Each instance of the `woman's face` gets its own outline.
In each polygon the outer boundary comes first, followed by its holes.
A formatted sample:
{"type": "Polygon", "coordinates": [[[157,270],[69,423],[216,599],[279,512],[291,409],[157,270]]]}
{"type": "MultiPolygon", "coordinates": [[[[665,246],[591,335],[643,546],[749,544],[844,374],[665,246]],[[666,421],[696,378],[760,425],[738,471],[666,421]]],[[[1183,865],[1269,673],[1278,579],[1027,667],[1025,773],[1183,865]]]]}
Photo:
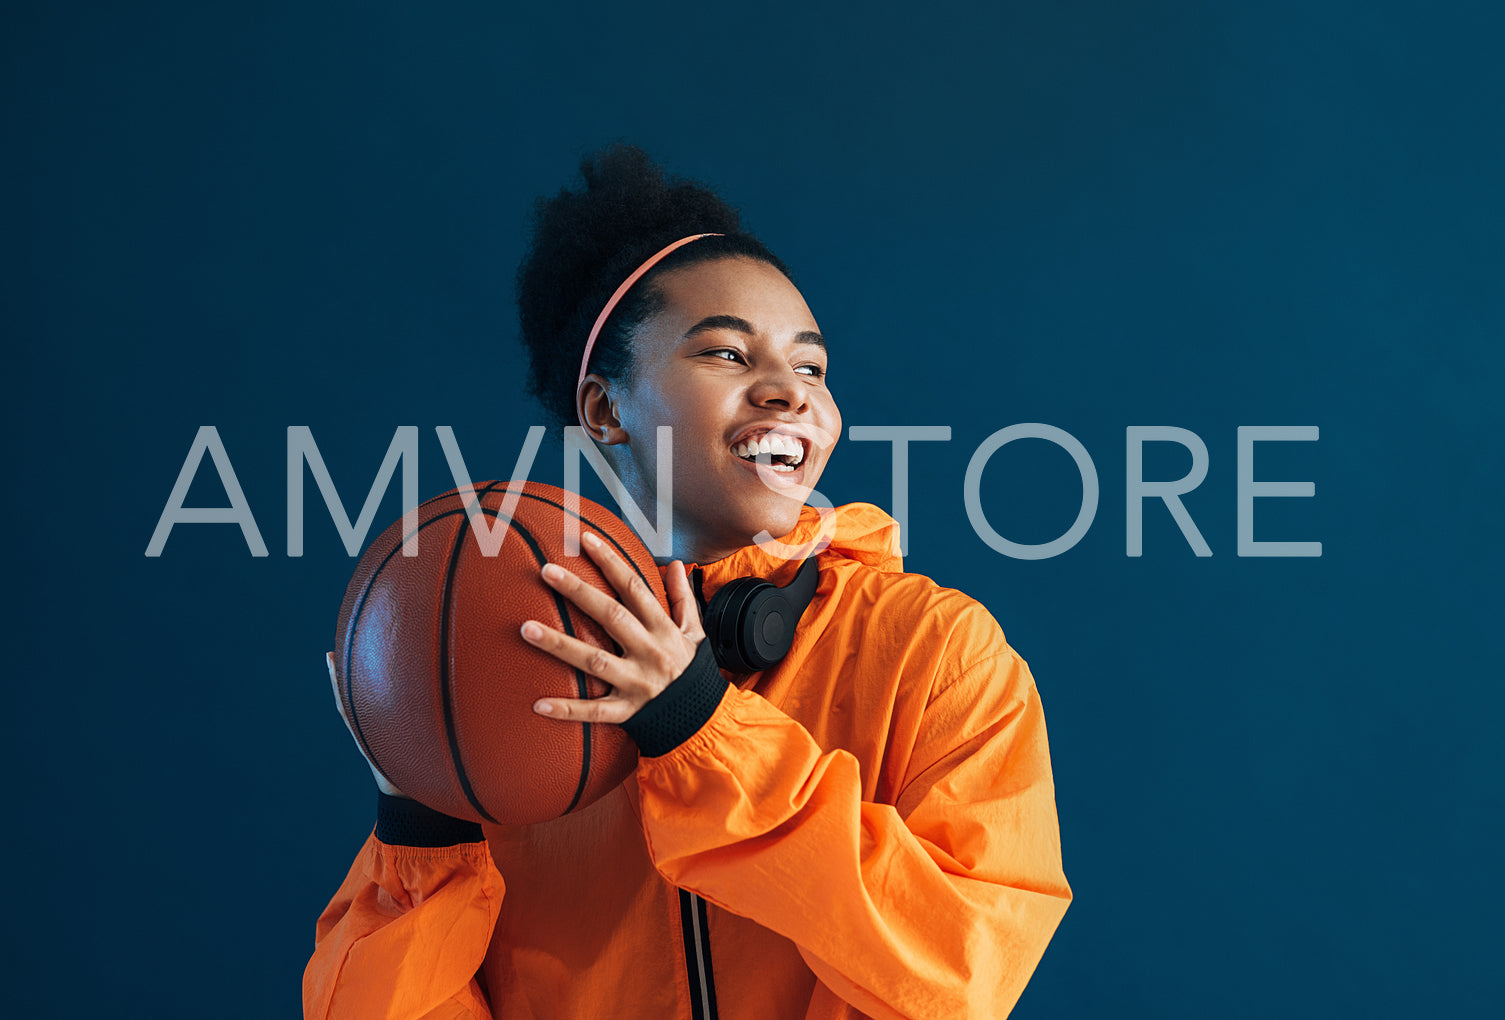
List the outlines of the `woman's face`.
{"type": "MultiPolygon", "coordinates": [[[[841,431],[841,416],[826,383],[827,354],[815,321],[800,292],[778,269],[757,260],[733,257],[672,271],[655,282],[667,305],[641,325],[636,334],[633,384],[610,388],[616,424],[606,435],[619,476],[650,517],[660,476],[656,445],[656,427],[667,424],[673,428],[672,484],[675,557],[694,562],[711,562],[751,543],[760,532],[782,537],[793,529],[810,490],[816,485],[841,431]],[[773,448],[761,456],[743,444],[762,436],[773,448]]],[[[599,402],[591,424],[601,421],[599,402]]]]}

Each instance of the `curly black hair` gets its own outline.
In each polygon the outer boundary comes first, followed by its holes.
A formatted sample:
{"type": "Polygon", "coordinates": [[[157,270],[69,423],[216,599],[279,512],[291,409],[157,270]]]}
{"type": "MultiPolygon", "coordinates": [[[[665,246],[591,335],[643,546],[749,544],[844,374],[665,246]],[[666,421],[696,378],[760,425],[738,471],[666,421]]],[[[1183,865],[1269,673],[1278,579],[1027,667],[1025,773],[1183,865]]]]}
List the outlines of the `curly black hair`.
{"type": "Polygon", "coordinates": [[[529,247],[516,277],[522,339],[530,357],[530,392],[559,425],[576,424],[576,389],[582,353],[595,318],[620,283],[651,255],[679,238],[698,233],[720,233],[680,247],[663,259],[627,293],[604,325],[591,355],[590,370],[614,381],[631,384],[633,334],[643,321],[663,308],[664,298],[653,282],[664,273],[724,257],[745,257],[768,263],[792,279],[789,269],[755,237],[741,229],[739,212],[702,184],[670,175],[640,148],[619,142],[586,157],[581,164],[583,191],[561,190],[556,196],[537,199],[529,247]]]}

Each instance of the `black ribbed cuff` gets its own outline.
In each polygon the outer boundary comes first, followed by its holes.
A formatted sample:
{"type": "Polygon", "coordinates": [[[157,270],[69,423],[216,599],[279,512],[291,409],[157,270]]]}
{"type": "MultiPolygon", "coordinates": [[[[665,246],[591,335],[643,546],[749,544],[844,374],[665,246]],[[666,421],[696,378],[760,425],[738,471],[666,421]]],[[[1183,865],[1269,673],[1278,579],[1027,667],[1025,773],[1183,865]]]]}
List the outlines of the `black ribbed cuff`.
{"type": "Polygon", "coordinates": [[[412,799],[390,796],[378,791],[377,818],[375,833],[378,840],[389,845],[434,848],[484,841],[484,836],[480,824],[441,813],[427,807],[412,799]]]}
{"type": "Polygon", "coordinates": [[[621,726],[638,745],[642,757],[657,757],[671,752],[699,731],[714,713],[729,685],[718,669],[709,640],[703,638],[689,667],[658,695],[647,703],[621,726]]]}

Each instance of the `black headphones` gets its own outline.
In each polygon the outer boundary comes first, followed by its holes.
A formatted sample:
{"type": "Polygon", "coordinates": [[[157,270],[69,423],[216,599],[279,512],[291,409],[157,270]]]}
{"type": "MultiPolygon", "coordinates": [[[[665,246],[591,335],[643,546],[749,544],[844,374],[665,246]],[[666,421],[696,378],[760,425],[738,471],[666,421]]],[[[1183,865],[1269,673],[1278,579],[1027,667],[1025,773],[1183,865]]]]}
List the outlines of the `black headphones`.
{"type": "Polygon", "coordinates": [[[752,673],[771,668],[784,658],[792,646],[797,626],[815,594],[818,581],[818,569],[815,556],[805,559],[792,581],[783,588],[758,577],[737,578],[720,588],[707,606],[702,592],[702,573],[698,566],[692,573],[692,584],[706,634],[719,666],[737,673],[752,673]]]}

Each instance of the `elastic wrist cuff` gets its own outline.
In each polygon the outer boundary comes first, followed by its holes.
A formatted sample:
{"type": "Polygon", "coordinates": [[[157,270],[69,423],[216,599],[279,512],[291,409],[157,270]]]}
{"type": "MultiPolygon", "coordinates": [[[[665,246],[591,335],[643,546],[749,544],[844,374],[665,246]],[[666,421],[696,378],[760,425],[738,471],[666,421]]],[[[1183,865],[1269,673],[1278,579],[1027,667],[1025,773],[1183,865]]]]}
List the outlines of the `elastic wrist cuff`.
{"type": "Polygon", "coordinates": [[[412,799],[390,796],[378,791],[377,816],[375,835],[379,841],[388,845],[435,848],[484,841],[484,836],[480,824],[437,812],[412,799]]]}
{"type": "Polygon", "coordinates": [[[623,728],[638,745],[642,756],[657,757],[671,752],[698,732],[714,713],[729,685],[718,669],[709,639],[701,640],[694,658],[685,672],[623,724],[623,728]]]}

